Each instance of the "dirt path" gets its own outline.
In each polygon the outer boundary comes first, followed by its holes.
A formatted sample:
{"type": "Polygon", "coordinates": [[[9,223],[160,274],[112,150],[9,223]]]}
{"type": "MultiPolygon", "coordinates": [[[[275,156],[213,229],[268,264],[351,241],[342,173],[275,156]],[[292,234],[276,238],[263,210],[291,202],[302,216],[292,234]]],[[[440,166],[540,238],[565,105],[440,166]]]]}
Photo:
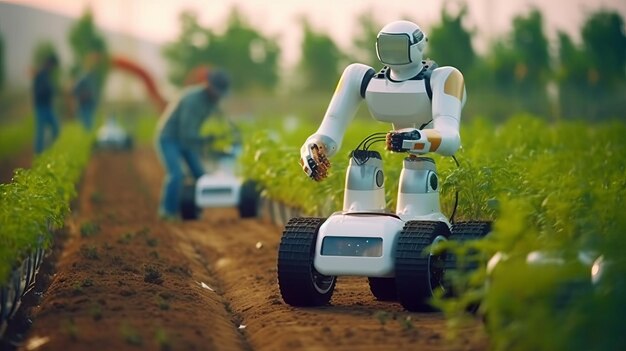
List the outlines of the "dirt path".
{"type": "Polygon", "coordinates": [[[240,220],[234,209],[206,209],[201,221],[180,223],[159,222],[155,215],[162,174],[152,150],[136,150],[133,154],[96,153],[86,172],[80,193],[79,208],[70,222],[70,239],[57,265],[57,272],[39,307],[34,310],[34,325],[22,349],[27,350],[318,350],[484,350],[486,345],[478,327],[467,330],[457,340],[446,340],[445,321],[440,314],[406,313],[399,304],[378,302],[372,297],[365,278],[340,278],[330,306],[315,308],[294,308],[282,302],[276,281],[276,256],[282,228],[257,219],[240,220]]]}

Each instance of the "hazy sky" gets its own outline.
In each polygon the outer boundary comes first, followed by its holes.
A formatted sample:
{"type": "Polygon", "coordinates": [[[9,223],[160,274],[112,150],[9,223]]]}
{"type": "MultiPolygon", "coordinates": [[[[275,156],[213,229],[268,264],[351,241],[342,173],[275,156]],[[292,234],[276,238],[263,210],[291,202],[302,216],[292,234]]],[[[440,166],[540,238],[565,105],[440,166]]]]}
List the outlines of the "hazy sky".
{"type": "MultiPolygon", "coordinates": [[[[108,29],[125,32],[159,42],[171,41],[177,37],[179,26],[178,15],[181,10],[187,9],[197,12],[201,24],[219,29],[233,6],[237,6],[252,25],[269,35],[280,38],[283,44],[284,58],[288,64],[297,59],[301,36],[297,18],[304,14],[316,29],[330,34],[344,48],[348,46],[355,31],[353,27],[359,14],[367,10],[373,11],[376,19],[382,24],[405,17],[414,20],[427,32],[431,24],[438,21],[442,5],[455,6],[456,0],[315,0],[8,0],[11,2],[34,6],[71,16],[79,16],[88,5],[93,9],[97,24],[108,29]]],[[[600,7],[615,9],[626,18],[626,0],[467,0],[469,7],[468,25],[475,29],[479,47],[493,33],[502,33],[510,29],[511,18],[517,13],[524,12],[534,6],[543,11],[548,34],[552,35],[558,29],[564,29],[575,36],[578,28],[588,13],[600,7]]]]}

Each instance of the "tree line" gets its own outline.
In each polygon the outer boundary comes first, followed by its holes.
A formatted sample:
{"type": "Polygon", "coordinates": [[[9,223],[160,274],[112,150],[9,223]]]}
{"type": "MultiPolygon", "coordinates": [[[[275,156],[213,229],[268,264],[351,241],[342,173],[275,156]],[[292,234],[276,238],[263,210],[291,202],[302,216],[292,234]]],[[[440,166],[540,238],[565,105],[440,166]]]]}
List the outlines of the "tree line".
{"type": "MultiPolygon", "coordinates": [[[[626,90],[626,38],[623,18],[615,11],[603,9],[588,14],[580,30],[581,43],[577,43],[564,31],[558,31],[556,43],[549,42],[545,32],[544,17],[538,9],[514,16],[512,30],[490,43],[486,53],[481,55],[476,52],[473,40],[475,32],[463,25],[468,14],[467,6],[462,6],[455,14],[443,8],[438,24],[424,30],[429,36],[428,56],[439,64],[455,66],[464,73],[470,98],[467,109],[473,113],[486,115],[493,118],[503,118],[515,112],[527,112],[553,118],[576,118],[597,119],[615,117],[626,107],[623,97],[626,90]],[[551,52],[552,44],[557,48],[551,52]]],[[[190,68],[206,62],[225,67],[233,72],[236,88],[243,90],[259,88],[273,90],[280,82],[282,68],[279,63],[281,47],[277,39],[266,36],[252,26],[237,9],[233,8],[224,32],[220,34],[199,24],[194,14],[186,12],[181,15],[182,32],[177,40],[166,45],[164,53],[170,64],[170,79],[177,84],[183,84],[185,72],[190,68]]],[[[376,35],[383,25],[375,20],[371,12],[363,12],[357,19],[357,30],[350,48],[342,50],[329,34],[314,29],[305,17],[301,18],[302,41],[300,50],[301,58],[295,74],[302,83],[302,90],[332,90],[343,68],[350,62],[362,62],[380,69],[374,48],[376,35]]]]}
{"type": "MultiPolygon", "coordinates": [[[[543,15],[537,8],[514,17],[511,31],[490,42],[485,54],[476,53],[474,42],[475,31],[464,25],[468,12],[466,4],[454,13],[443,8],[438,23],[424,30],[430,38],[426,56],[440,64],[458,67],[465,75],[469,98],[465,114],[482,115],[496,119],[505,118],[515,112],[526,112],[551,118],[581,118],[597,120],[619,116],[626,108],[623,97],[626,92],[626,37],[623,18],[616,11],[601,9],[588,14],[580,30],[580,43],[575,42],[569,34],[559,30],[555,44],[547,39],[543,15]]],[[[278,38],[265,35],[251,24],[237,8],[233,7],[227,19],[225,30],[219,32],[212,28],[201,25],[193,12],[183,12],[180,16],[181,31],[177,39],[164,45],[162,52],[169,65],[168,75],[171,82],[179,86],[185,85],[193,68],[209,65],[224,67],[232,73],[235,92],[265,91],[274,93],[287,75],[280,62],[281,46],[278,38]]],[[[294,72],[289,72],[300,83],[297,87],[301,92],[314,91],[332,91],[344,67],[351,62],[362,62],[377,69],[382,67],[376,57],[374,46],[376,35],[384,24],[376,21],[372,13],[365,11],[358,16],[356,30],[349,48],[341,49],[328,33],[314,29],[305,17],[301,17],[302,40],[300,49],[301,58],[294,72]]],[[[102,58],[98,61],[99,85],[103,84],[108,70],[106,41],[94,25],[92,13],[86,12],[73,26],[69,33],[69,40],[74,56],[71,72],[76,73],[90,54],[95,52],[102,58]]],[[[54,52],[54,47],[49,43],[41,43],[35,53],[35,61],[54,52]]],[[[0,39],[0,87],[2,83],[2,43],[0,39]]]]}

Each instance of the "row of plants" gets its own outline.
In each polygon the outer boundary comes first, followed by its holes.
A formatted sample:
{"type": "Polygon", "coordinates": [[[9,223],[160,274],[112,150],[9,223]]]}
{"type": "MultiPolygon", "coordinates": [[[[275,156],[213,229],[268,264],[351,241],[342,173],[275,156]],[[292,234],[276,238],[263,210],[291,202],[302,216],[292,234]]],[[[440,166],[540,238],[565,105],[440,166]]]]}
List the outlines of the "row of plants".
{"type": "Polygon", "coordinates": [[[90,155],[92,136],[84,131],[76,124],[71,124],[64,127],[60,137],[50,148],[35,158],[30,169],[17,169],[10,183],[0,185],[0,259],[0,287],[6,282],[12,270],[36,249],[48,247],[52,241],[52,235],[55,229],[62,227],[65,219],[70,210],[70,201],[76,194],[75,186],[90,155]]]}
{"type": "MultiPolygon", "coordinates": [[[[452,326],[462,326],[476,306],[484,321],[492,348],[498,350],[605,350],[626,348],[622,337],[626,329],[622,322],[626,311],[626,261],[622,257],[626,249],[626,220],[622,214],[626,205],[626,126],[620,121],[591,125],[580,122],[549,123],[535,117],[520,114],[499,125],[480,119],[464,121],[461,130],[463,146],[457,154],[459,168],[450,159],[435,156],[442,185],[442,206],[445,213],[451,213],[456,191],[459,195],[456,220],[494,220],[494,230],[484,239],[463,244],[450,242],[447,246],[455,252],[461,265],[478,264],[478,269],[462,270],[452,275],[455,297],[439,296],[433,302],[445,312],[452,326]]],[[[376,122],[357,119],[350,125],[341,150],[332,160],[331,174],[325,182],[316,183],[306,178],[299,165],[299,148],[306,137],[315,131],[318,125],[301,125],[288,131],[283,125],[273,129],[253,131],[241,160],[243,175],[259,182],[268,196],[300,209],[306,214],[326,216],[342,207],[344,175],[349,153],[366,135],[389,127],[376,122]]],[[[381,149],[386,175],[386,191],[389,208],[394,209],[401,155],[392,154],[381,149]]]]}

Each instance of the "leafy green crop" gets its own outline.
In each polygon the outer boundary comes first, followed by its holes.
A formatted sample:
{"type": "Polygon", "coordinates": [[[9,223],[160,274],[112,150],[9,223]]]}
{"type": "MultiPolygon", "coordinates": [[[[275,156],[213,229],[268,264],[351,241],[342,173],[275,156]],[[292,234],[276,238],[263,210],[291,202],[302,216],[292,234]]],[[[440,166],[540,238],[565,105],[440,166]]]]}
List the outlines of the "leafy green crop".
{"type": "Polygon", "coordinates": [[[78,125],[73,124],[64,127],[62,135],[53,146],[35,159],[31,169],[19,169],[15,172],[12,183],[0,185],[0,254],[0,283],[5,282],[11,270],[33,250],[39,246],[47,247],[51,241],[52,229],[61,227],[69,210],[70,200],[76,195],[75,186],[90,155],[92,137],[81,130],[78,125]]]}
{"type": "MultiPolygon", "coordinates": [[[[463,146],[456,155],[460,163],[458,169],[450,159],[435,156],[442,185],[441,201],[444,213],[451,213],[455,192],[460,191],[456,220],[494,220],[494,230],[484,239],[463,245],[450,243],[462,262],[474,257],[482,261],[479,269],[455,277],[453,284],[460,295],[454,298],[437,298],[434,303],[441,307],[454,325],[466,318],[468,307],[479,305],[494,350],[609,350],[626,349],[622,336],[626,331],[623,319],[626,314],[626,220],[624,214],[626,204],[626,125],[618,121],[592,125],[579,122],[547,123],[533,116],[519,115],[498,126],[479,118],[461,126],[463,146]],[[601,255],[606,265],[593,267],[602,270],[601,280],[592,284],[592,261],[601,255]],[[487,275],[486,262],[497,253],[502,259],[487,275]]],[[[299,164],[299,147],[318,126],[307,125],[291,131],[257,131],[243,155],[242,162],[245,175],[261,183],[266,195],[301,209],[308,214],[325,216],[341,208],[344,176],[349,152],[362,138],[375,131],[385,131],[389,126],[355,120],[349,127],[341,151],[332,160],[331,174],[327,180],[316,184],[303,174],[299,164]]],[[[394,208],[402,156],[382,151],[386,177],[386,191],[389,208],[394,208]]]]}

